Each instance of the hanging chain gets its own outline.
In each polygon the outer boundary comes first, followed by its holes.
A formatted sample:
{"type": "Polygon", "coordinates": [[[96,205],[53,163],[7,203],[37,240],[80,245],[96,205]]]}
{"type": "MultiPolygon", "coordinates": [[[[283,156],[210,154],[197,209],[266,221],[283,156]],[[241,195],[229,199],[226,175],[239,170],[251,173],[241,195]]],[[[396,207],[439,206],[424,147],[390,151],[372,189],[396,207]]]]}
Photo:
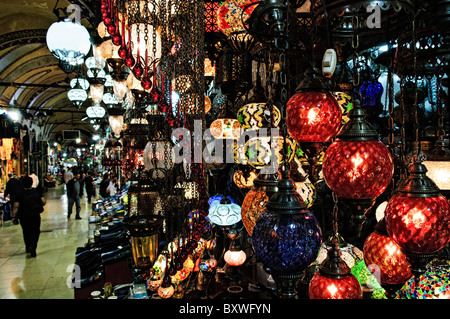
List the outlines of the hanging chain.
{"type": "MultiPolygon", "coordinates": [[[[289,169],[288,154],[287,131],[286,115],[287,91],[287,73],[286,52],[289,46],[288,42],[284,39],[280,38],[275,38],[275,45],[276,49],[280,51],[279,58],[280,70],[279,74],[280,90],[280,96],[281,108],[280,110],[281,116],[283,143],[283,170],[288,171],[289,169]]],[[[273,152],[273,157],[276,157],[275,152],[273,152]]],[[[277,160],[279,159],[273,158],[271,160],[277,160]]]]}
{"type": "MultiPolygon", "coordinates": [[[[417,63],[417,45],[416,22],[416,18],[414,17],[412,22],[413,34],[413,61],[414,83],[414,126],[415,138],[415,142],[419,143],[419,132],[418,111],[418,87],[417,82],[418,84],[417,63]]],[[[420,147],[420,143],[418,146],[418,155],[419,157],[420,147]]]]}
{"type": "Polygon", "coordinates": [[[444,139],[446,133],[444,127],[444,119],[443,104],[442,106],[443,101],[441,99],[441,91],[440,78],[436,76],[436,81],[437,95],[436,99],[437,107],[438,127],[438,133],[437,131],[438,139],[441,143],[444,139]]]}
{"type": "Polygon", "coordinates": [[[338,210],[339,212],[338,205],[338,197],[336,193],[334,192],[332,192],[332,197],[334,205],[333,208],[332,217],[333,225],[332,223],[333,231],[333,237],[332,241],[333,245],[334,245],[338,246],[339,242],[338,227],[338,210]]]}
{"type": "Polygon", "coordinates": [[[352,38],[352,48],[354,49],[353,58],[353,66],[354,70],[353,75],[353,85],[355,89],[360,83],[359,61],[359,55],[358,51],[359,45],[359,38],[358,29],[359,19],[358,17],[355,13],[352,18],[352,29],[353,33],[352,38]]]}

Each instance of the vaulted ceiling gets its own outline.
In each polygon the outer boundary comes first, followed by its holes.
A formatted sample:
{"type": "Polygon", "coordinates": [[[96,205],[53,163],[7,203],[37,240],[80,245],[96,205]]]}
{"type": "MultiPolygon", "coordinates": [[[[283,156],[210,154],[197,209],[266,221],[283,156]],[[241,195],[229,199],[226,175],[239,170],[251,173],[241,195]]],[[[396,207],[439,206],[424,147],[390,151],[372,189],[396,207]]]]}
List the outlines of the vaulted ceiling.
{"type": "Polygon", "coordinates": [[[46,44],[46,33],[51,24],[58,21],[55,9],[63,13],[70,4],[78,5],[81,10],[81,22],[88,30],[92,36],[96,37],[96,27],[99,22],[100,0],[42,0],[38,1],[28,0],[0,0],[0,107],[19,107],[32,121],[39,112],[45,116],[44,134],[51,140],[56,138],[64,130],[79,129],[83,137],[90,138],[95,131],[91,124],[82,119],[86,117],[86,106],[77,109],[67,97],[67,92],[70,88],[69,82],[77,73],[66,74],[59,66],[57,58],[52,55],[46,44]]]}

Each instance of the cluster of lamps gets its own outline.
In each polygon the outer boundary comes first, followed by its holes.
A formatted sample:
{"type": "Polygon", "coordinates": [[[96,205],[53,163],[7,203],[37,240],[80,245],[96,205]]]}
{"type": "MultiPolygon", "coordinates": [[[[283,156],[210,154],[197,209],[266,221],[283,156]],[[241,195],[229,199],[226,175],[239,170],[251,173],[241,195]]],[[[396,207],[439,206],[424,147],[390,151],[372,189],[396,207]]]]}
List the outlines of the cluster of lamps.
{"type": "MultiPolygon", "coordinates": [[[[296,297],[295,288],[303,273],[317,258],[323,246],[322,231],[316,218],[309,209],[313,201],[300,192],[306,180],[294,181],[290,162],[294,159],[296,147],[306,150],[310,163],[309,177],[313,182],[317,180],[316,159],[323,152],[322,173],[328,187],[351,212],[360,237],[366,213],[391,183],[394,172],[394,162],[391,152],[380,139],[378,132],[367,122],[362,89],[354,96],[332,93],[322,76],[309,69],[293,95],[287,102],[285,123],[281,123],[282,110],[268,103],[257,82],[251,99],[235,115],[226,111],[210,125],[213,138],[238,140],[242,133],[285,124],[287,130],[280,136],[259,137],[246,143],[243,157],[245,163],[256,169],[264,169],[274,157],[282,167],[269,175],[261,171],[253,181],[253,187],[249,190],[240,206],[227,196],[211,199],[207,218],[209,222],[223,228],[242,222],[251,239],[256,255],[276,281],[279,294],[284,298],[296,297]],[[351,105],[351,110],[339,103],[339,99],[351,105]],[[260,153],[255,157],[249,156],[253,149],[260,153]],[[279,147],[272,146],[274,140],[279,147]]],[[[450,242],[450,205],[438,186],[428,177],[426,165],[418,160],[411,167],[409,175],[393,193],[375,230],[364,242],[363,259],[367,266],[378,265],[380,273],[380,283],[390,297],[413,276],[417,280],[425,273],[427,264],[437,252],[450,242]]],[[[100,104],[106,104],[112,130],[118,138],[123,125],[123,109],[121,105],[131,90],[139,102],[140,92],[150,92],[152,82],[149,77],[148,52],[160,52],[158,39],[145,47],[136,34],[145,25],[120,19],[116,9],[109,6],[110,1],[102,1],[103,25],[109,37],[99,48],[103,54],[86,59],[89,81],[79,77],[72,81],[68,96],[78,107],[87,100],[87,89],[94,104],[87,109],[95,116],[103,117],[106,111],[100,104]],[[126,79],[118,71],[124,64],[132,70],[126,79]],[[114,69],[114,77],[108,76],[104,71],[106,63],[114,69]],[[129,43],[135,43],[133,51],[129,43]]],[[[361,299],[363,294],[360,284],[345,261],[336,231],[324,259],[320,261],[309,284],[309,298],[314,299],[361,299]]],[[[251,16],[253,1],[236,1],[226,0],[218,10],[219,29],[235,44],[254,40],[242,23],[230,10],[249,9],[244,13],[251,16]]],[[[49,48],[60,60],[72,65],[78,65],[89,53],[75,49],[59,49],[48,39],[49,48]]],[[[234,240],[224,255],[224,260],[228,265],[237,267],[243,265],[247,257],[234,240]]],[[[169,298],[175,293],[170,277],[177,273],[166,271],[163,278],[156,278],[160,298],[169,298]]],[[[208,255],[201,267],[209,270],[214,262],[208,255]]],[[[152,249],[150,264],[154,263],[156,250],[152,249]]],[[[176,270],[180,271],[186,267],[177,265],[176,270]]],[[[135,257],[136,266],[142,262],[135,257]]],[[[147,31],[154,32],[149,24],[147,31]]],[[[144,253],[134,252],[134,257],[144,253]]],[[[52,27],[48,34],[55,34],[52,27]]],[[[148,262],[141,267],[150,267],[148,262]]]]}

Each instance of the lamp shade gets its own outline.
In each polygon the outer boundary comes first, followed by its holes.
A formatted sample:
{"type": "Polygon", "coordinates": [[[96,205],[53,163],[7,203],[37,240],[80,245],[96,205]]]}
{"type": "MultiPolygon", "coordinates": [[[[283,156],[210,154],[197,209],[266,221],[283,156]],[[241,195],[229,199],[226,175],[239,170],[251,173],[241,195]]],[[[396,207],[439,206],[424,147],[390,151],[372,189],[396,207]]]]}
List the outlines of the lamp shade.
{"type": "Polygon", "coordinates": [[[224,259],[227,264],[231,266],[240,266],[244,263],[246,259],[246,255],[244,251],[242,250],[235,250],[229,249],[224,255],[224,259]]]}
{"type": "Polygon", "coordinates": [[[72,85],[72,89],[69,90],[67,94],[68,99],[76,106],[79,107],[88,97],[88,95],[86,91],[82,86],[82,82],[79,82],[77,78],[76,80],[73,87],[72,85]]]}
{"type": "Polygon", "coordinates": [[[427,170],[423,164],[417,163],[411,167],[410,175],[388,202],[385,212],[387,230],[390,236],[406,253],[423,254],[432,254],[443,248],[446,244],[450,242],[450,205],[448,200],[441,194],[439,189],[433,181],[426,176],[427,170]]]}
{"type": "Polygon", "coordinates": [[[231,34],[244,31],[245,29],[243,22],[247,20],[250,16],[257,4],[252,5],[250,4],[259,2],[255,0],[225,0],[219,7],[217,11],[217,23],[219,30],[227,36],[230,36],[231,34]]]}
{"type": "Polygon", "coordinates": [[[307,74],[305,79],[298,86],[295,93],[288,101],[286,111],[287,115],[286,122],[288,131],[291,137],[300,142],[327,142],[337,134],[341,124],[342,114],[340,107],[336,99],[326,87],[322,81],[313,75],[307,74]]]}
{"type": "Polygon", "coordinates": [[[208,215],[208,219],[213,223],[219,226],[229,226],[233,225],[241,220],[241,207],[238,205],[233,203],[226,197],[221,200],[221,202],[213,206],[210,210],[208,215]]]}
{"type": "Polygon", "coordinates": [[[310,299],[362,299],[362,291],[359,283],[355,276],[351,272],[350,268],[342,258],[337,242],[334,242],[332,247],[327,253],[327,257],[318,267],[318,269],[311,280],[309,286],[309,295],[310,299]]]}
{"type": "Polygon", "coordinates": [[[123,101],[127,94],[128,90],[126,79],[116,79],[114,80],[113,81],[113,91],[119,103],[120,103],[123,101]]]}
{"type": "Polygon", "coordinates": [[[105,116],[106,112],[106,111],[102,106],[98,105],[94,105],[92,106],[91,106],[86,109],[86,113],[89,118],[102,118],[105,116]]]}
{"type": "Polygon", "coordinates": [[[252,238],[255,252],[260,261],[274,273],[281,274],[293,274],[300,273],[306,269],[317,257],[322,241],[322,233],[318,223],[315,217],[310,211],[306,209],[306,205],[299,195],[294,189],[293,183],[286,174],[288,172],[283,172],[283,178],[278,184],[278,190],[269,200],[264,211],[257,220],[253,229],[252,238]]]}
{"type": "Polygon", "coordinates": [[[73,65],[81,65],[84,61],[84,57],[89,53],[91,46],[90,35],[86,28],[82,25],[78,23],[75,23],[69,20],[63,20],[65,21],[54,22],[49,28],[46,35],[46,40],[47,46],[54,56],[55,56],[60,60],[73,65]]]}
{"type": "Polygon", "coordinates": [[[355,276],[351,274],[345,277],[337,279],[324,276],[317,272],[311,280],[309,287],[309,295],[310,299],[362,299],[362,291],[359,283],[355,276]]]}
{"type": "Polygon", "coordinates": [[[112,108],[108,109],[108,116],[109,114],[108,121],[110,126],[116,138],[120,137],[121,131],[122,133],[124,122],[124,117],[123,115],[125,110],[121,108],[115,107],[117,108],[112,108]]]}
{"type": "Polygon", "coordinates": [[[94,83],[90,85],[90,97],[95,104],[99,104],[102,102],[104,91],[104,85],[100,83],[94,83]]]}
{"type": "Polygon", "coordinates": [[[377,224],[375,231],[366,238],[363,249],[364,259],[366,266],[375,265],[379,267],[380,271],[380,280],[382,285],[403,285],[412,275],[412,274],[409,268],[410,265],[400,247],[389,236],[386,230],[386,225],[384,219],[377,224]]]}
{"type": "Polygon", "coordinates": [[[241,209],[241,215],[243,223],[249,235],[252,236],[253,229],[256,222],[260,215],[265,211],[267,202],[268,202],[270,196],[274,194],[277,190],[278,180],[278,174],[263,174],[260,172],[257,177],[254,181],[254,186],[246,195],[243,201],[241,209]]]}
{"type": "Polygon", "coordinates": [[[212,122],[210,127],[210,131],[212,136],[217,139],[236,139],[240,137],[241,131],[240,125],[238,119],[228,118],[219,118],[212,122]]]}
{"type": "Polygon", "coordinates": [[[378,134],[365,120],[365,112],[361,109],[357,100],[354,103],[354,108],[349,113],[350,121],[345,125],[337,136],[336,141],[331,144],[326,151],[323,163],[323,174],[326,182],[333,192],[335,192],[340,198],[357,199],[370,199],[375,198],[383,193],[391,181],[393,174],[394,167],[392,157],[388,149],[382,142],[378,140],[378,134]]]}

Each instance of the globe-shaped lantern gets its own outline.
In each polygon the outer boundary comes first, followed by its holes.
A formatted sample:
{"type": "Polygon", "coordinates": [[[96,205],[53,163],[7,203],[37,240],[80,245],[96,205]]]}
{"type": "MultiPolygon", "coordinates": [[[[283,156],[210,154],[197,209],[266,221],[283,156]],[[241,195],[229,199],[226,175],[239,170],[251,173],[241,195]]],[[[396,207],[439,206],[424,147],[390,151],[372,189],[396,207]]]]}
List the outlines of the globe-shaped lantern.
{"type": "Polygon", "coordinates": [[[260,215],[265,211],[267,202],[272,195],[275,194],[278,189],[277,187],[279,178],[278,173],[274,174],[264,174],[260,172],[257,177],[254,181],[254,186],[246,195],[243,201],[241,209],[241,215],[244,226],[251,237],[252,235],[253,229],[256,222],[260,215]]]}
{"type": "Polygon", "coordinates": [[[269,200],[266,205],[266,209],[257,220],[253,229],[252,237],[254,249],[258,258],[270,271],[279,288],[282,298],[295,298],[296,294],[294,287],[301,277],[303,272],[317,257],[322,241],[322,232],[314,215],[308,210],[304,202],[296,191],[293,183],[289,176],[288,169],[281,172],[283,177],[278,184],[278,190],[269,200]]]}
{"type": "Polygon", "coordinates": [[[426,174],[427,170],[425,166],[418,161],[411,167],[409,176],[396,191],[394,196],[389,200],[385,211],[386,225],[388,234],[402,249],[411,265],[411,269],[417,280],[425,271],[426,264],[433,258],[434,254],[450,242],[450,205],[448,200],[440,193],[440,189],[437,186],[426,174]]]}
{"type": "Polygon", "coordinates": [[[46,35],[46,40],[47,46],[54,56],[63,62],[74,66],[82,64],[86,55],[90,52],[91,44],[89,33],[85,27],[79,23],[73,22],[69,19],[53,23],[49,28],[46,35]]]}
{"type": "Polygon", "coordinates": [[[229,198],[226,195],[219,203],[213,206],[210,210],[208,215],[208,219],[213,223],[219,226],[224,226],[224,227],[233,225],[241,220],[241,207],[238,205],[231,202],[229,198]]]}
{"type": "Polygon", "coordinates": [[[246,253],[233,241],[230,246],[230,249],[225,252],[224,257],[225,262],[230,266],[234,266],[237,267],[243,265],[246,260],[246,253]]]}
{"type": "Polygon", "coordinates": [[[243,23],[249,18],[254,9],[257,4],[257,0],[225,0],[219,7],[217,11],[217,24],[219,29],[224,35],[228,37],[236,33],[240,33],[245,31],[245,27],[243,23]],[[253,6],[252,3],[256,3],[253,6]]]}
{"type": "Polygon", "coordinates": [[[321,80],[313,74],[307,73],[305,78],[296,89],[295,94],[288,100],[286,109],[287,115],[286,121],[288,132],[293,138],[299,142],[314,143],[320,143],[327,142],[337,134],[341,124],[342,114],[340,107],[336,99],[321,80]]]}
{"type": "Polygon", "coordinates": [[[369,235],[365,240],[363,249],[364,257],[364,261],[367,267],[371,267],[374,271],[376,266],[379,270],[380,280],[381,285],[385,290],[388,298],[394,298],[396,290],[399,290],[412,275],[409,267],[410,265],[400,247],[389,236],[386,229],[386,224],[383,218],[377,225],[374,232],[369,235]]]}
{"type": "Polygon", "coordinates": [[[70,84],[72,88],[68,91],[67,95],[69,100],[77,107],[79,107],[85,102],[88,97],[88,95],[86,91],[89,86],[89,82],[87,80],[83,79],[76,78],[71,81],[70,84]]]}
{"type": "Polygon", "coordinates": [[[365,213],[374,205],[376,198],[382,194],[391,182],[394,168],[392,156],[388,149],[379,139],[378,134],[365,119],[365,112],[360,108],[359,100],[354,99],[354,108],[349,113],[349,122],[343,127],[336,140],[326,149],[323,165],[323,175],[328,186],[342,200],[343,204],[349,207],[352,211],[352,217],[357,225],[358,238],[360,235],[362,225],[365,220],[365,213]]]}
{"type": "Polygon", "coordinates": [[[362,299],[362,289],[356,277],[352,274],[350,269],[340,256],[340,251],[336,244],[328,252],[328,256],[323,263],[319,265],[318,270],[314,275],[309,284],[309,299],[362,299]]]}

